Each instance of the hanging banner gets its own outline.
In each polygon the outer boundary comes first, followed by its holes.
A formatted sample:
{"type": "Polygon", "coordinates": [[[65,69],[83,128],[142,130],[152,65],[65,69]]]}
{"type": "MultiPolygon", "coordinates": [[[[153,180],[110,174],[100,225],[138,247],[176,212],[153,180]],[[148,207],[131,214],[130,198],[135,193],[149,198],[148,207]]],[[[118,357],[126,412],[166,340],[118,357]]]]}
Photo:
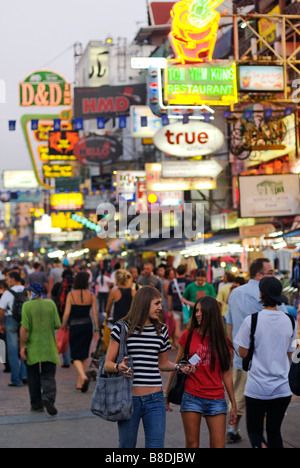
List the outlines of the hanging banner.
{"type": "Polygon", "coordinates": [[[74,154],[78,161],[84,164],[93,165],[97,165],[101,164],[105,165],[115,163],[123,154],[123,145],[117,138],[106,135],[98,135],[89,135],[84,137],[79,140],[74,147],[74,154]]]}
{"type": "Polygon", "coordinates": [[[68,106],[72,105],[71,90],[71,84],[66,82],[66,81],[61,75],[49,70],[41,70],[33,73],[26,77],[22,83],[20,83],[19,90],[20,106],[27,107],[34,106],[45,107],[68,106]]]}
{"type": "Polygon", "coordinates": [[[74,110],[75,118],[91,119],[104,118],[112,118],[130,115],[130,105],[146,105],[146,84],[138,84],[130,86],[103,86],[96,88],[74,88],[74,110]]]}

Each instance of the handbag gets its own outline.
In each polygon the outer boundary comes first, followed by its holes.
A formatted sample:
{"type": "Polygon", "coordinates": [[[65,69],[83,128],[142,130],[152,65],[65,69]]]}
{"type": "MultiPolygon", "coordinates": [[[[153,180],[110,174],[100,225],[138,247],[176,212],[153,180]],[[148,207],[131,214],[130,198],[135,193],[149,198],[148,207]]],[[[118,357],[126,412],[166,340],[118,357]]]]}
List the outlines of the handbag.
{"type": "Polygon", "coordinates": [[[67,353],[69,346],[69,329],[67,328],[63,328],[61,327],[58,331],[57,333],[56,340],[58,352],[58,354],[63,354],[63,355],[67,353]]]}
{"type": "MultiPolygon", "coordinates": [[[[96,387],[92,398],[91,407],[91,412],[95,415],[107,421],[115,422],[130,419],[133,413],[133,404],[132,395],[133,377],[126,377],[124,373],[112,374],[106,372],[104,368],[106,358],[106,354],[100,358],[100,361],[96,387]]],[[[124,322],[118,322],[121,327],[119,354],[117,359],[117,363],[122,363],[124,357],[128,357],[126,338],[127,331],[124,322]]],[[[133,371],[133,362],[131,357],[129,355],[128,361],[128,365],[133,371]]]]}
{"type": "MultiPolygon", "coordinates": [[[[183,314],[183,320],[185,326],[190,320],[190,309],[188,305],[186,304],[182,304],[183,314]]],[[[174,283],[178,296],[181,301],[182,295],[180,291],[177,279],[174,279],[174,283]]]]}
{"type": "MultiPolygon", "coordinates": [[[[179,371],[175,375],[172,382],[168,395],[168,402],[177,405],[181,405],[183,393],[184,393],[185,383],[188,376],[179,371]]],[[[191,342],[192,337],[192,333],[189,333],[189,334],[185,349],[183,356],[183,360],[188,360],[189,354],[189,350],[191,342]]]]}
{"type": "Polygon", "coordinates": [[[297,396],[300,396],[300,348],[298,348],[293,355],[293,357],[291,367],[289,373],[289,382],[290,388],[293,394],[297,396]]]}

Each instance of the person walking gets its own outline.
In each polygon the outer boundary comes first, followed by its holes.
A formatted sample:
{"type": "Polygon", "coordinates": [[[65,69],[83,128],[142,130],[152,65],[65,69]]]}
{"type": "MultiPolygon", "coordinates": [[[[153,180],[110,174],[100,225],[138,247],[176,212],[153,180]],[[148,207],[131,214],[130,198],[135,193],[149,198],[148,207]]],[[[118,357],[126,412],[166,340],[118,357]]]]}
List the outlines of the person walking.
{"type": "Polygon", "coordinates": [[[93,337],[93,323],[90,314],[91,308],[94,321],[94,336],[95,340],[99,341],[99,324],[96,297],[93,293],[89,291],[89,274],[85,272],[77,273],[74,282],[74,289],[68,294],[61,327],[66,328],[69,324],[70,330],[70,343],[71,357],[78,374],[77,389],[83,393],[87,392],[89,385],[89,379],[86,374],[87,362],[89,355],[90,348],[93,337]]]}
{"type": "MultiPolygon", "coordinates": [[[[234,423],[237,415],[233,387],[233,381],[230,368],[231,364],[231,355],[230,344],[226,337],[219,305],[215,298],[207,296],[196,301],[189,330],[185,330],[179,341],[179,348],[176,362],[178,363],[182,360],[186,344],[190,341],[189,358],[196,365],[196,371],[187,378],[181,406],[181,412],[186,438],[186,448],[200,448],[200,430],[202,417],[206,418],[209,431],[211,448],[225,448],[227,404],[225,397],[225,388],[231,402],[230,422],[234,423]]],[[[168,394],[174,375],[171,375],[164,393],[168,394]]],[[[169,402],[166,410],[171,411],[169,402]]]]}
{"type": "Polygon", "coordinates": [[[22,318],[20,332],[20,354],[22,359],[26,362],[27,370],[28,386],[32,411],[39,412],[45,408],[50,416],[54,416],[58,413],[55,407],[56,393],[56,382],[55,378],[56,370],[56,365],[60,363],[56,343],[55,330],[60,329],[61,323],[55,303],[51,300],[45,298],[47,292],[41,284],[37,283],[32,283],[27,289],[29,297],[29,301],[24,304],[22,310],[22,318]]]}
{"type": "Polygon", "coordinates": [[[115,277],[116,287],[110,291],[107,303],[106,309],[107,319],[111,316],[112,306],[114,306],[113,317],[113,324],[125,317],[128,313],[130,309],[132,302],[133,298],[136,294],[136,290],[132,286],[132,277],[130,273],[122,269],[116,270],[115,277]]]}
{"type": "MultiPolygon", "coordinates": [[[[290,358],[295,349],[297,331],[295,326],[294,319],[288,316],[278,309],[281,304],[289,301],[282,294],[282,285],[278,279],[271,277],[265,277],[260,281],[259,286],[263,310],[259,312],[255,334],[255,344],[251,367],[249,371],[245,389],[247,422],[247,429],[252,448],[283,448],[283,443],[281,435],[281,426],[287,409],[290,403],[292,395],[289,384],[290,358]],[[267,442],[264,438],[264,420],[266,416],[266,424],[267,442]]],[[[247,358],[250,346],[251,325],[252,321],[249,315],[242,324],[235,338],[235,343],[239,348],[240,358],[247,358]]]]}
{"type": "Polygon", "coordinates": [[[176,271],[176,277],[169,284],[167,293],[168,307],[168,314],[172,314],[171,315],[174,321],[175,328],[174,335],[174,344],[177,349],[178,347],[178,341],[182,333],[184,325],[183,314],[183,310],[181,298],[188,285],[192,282],[186,277],[187,269],[187,265],[179,265],[176,271]]]}
{"type": "Polygon", "coordinates": [[[190,316],[192,316],[193,310],[196,303],[199,298],[206,296],[211,296],[216,298],[216,295],[214,287],[211,284],[207,283],[207,277],[205,269],[199,269],[196,273],[195,281],[189,284],[186,288],[182,296],[182,302],[190,306],[190,316]]]}
{"type": "MultiPolygon", "coordinates": [[[[7,343],[5,331],[5,322],[4,320],[4,325],[3,334],[0,330],[0,341],[2,340],[5,344],[5,350],[4,369],[4,373],[10,373],[11,371],[10,366],[8,360],[7,343]]],[[[4,292],[8,290],[8,286],[5,280],[0,280],[0,300],[4,292]]]]}
{"type": "Polygon", "coordinates": [[[7,282],[9,288],[10,289],[4,292],[0,300],[0,330],[2,333],[5,331],[7,343],[8,357],[11,373],[11,381],[8,385],[11,387],[21,387],[23,383],[27,384],[27,375],[26,366],[23,360],[19,356],[19,342],[20,322],[13,314],[14,306],[18,301],[20,308],[22,304],[22,301],[26,299],[26,293],[25,288],[22,284],[22,280],[18,272],[9,272],[7,282]]]}
{"type": "Polygon", "coordinates": [[[153,272],[154,268],[152,263],[146,263],[144,266],[142,274],[139,277],[137,283],[142,286],[151,286],[159,290],[159,292],[162,292],[162,287],[160,279],[153,274],[153,272]]]}
{"type": "Polygon", "coordinates": [[[45,272],[43,271],[41,271],[41,264],[37,262],[35,262],[33,266],[34,270],[34,272],[30,274],[28,280],[29,284],[36,283],[38,283],[45,287],[48,290],[46,291],[50,292],[49,285],[49,281],[45,272]]]}
{"type": "MultiPolygon", "coordinates": [[[[247,316],[261,311],[263,308],[260,297],[259,283],[263,277],[274,277],[274,271],[270,261],[266,258],[258,258],[251,264],[249,269],[250,279],[248,283],[233,290],[230,294],[228,303],[228,307],[226,315],[226,325],[228,337],[231,342],[235,343],[235,338],[244,320],[247,316]]],[[[241,437],[239,433],[239,424],[242,417],[246,412],[246,403],[244,393],[247,377],[247,372],[243,371],[242,360],[238,353],[237,348],[233,360],[233,376],[235,396],[236,400],[238,417],[235,426],[230,426],[227,435],[227,439],[229,443],[235,443],[240,441],[241,437]]],[[[280,306],[281,310],[286,311],[285,306],[280,306]]]]}
{"type": "MultiPolygon", "coordinates": [[[[122,372],[129,376],[134,374],[133,387],[133,414],[130,419],[118,422],[119,440],[119,448],[136,448],[138,431],[141,419],[143,421],[145,436],[145,448],[164,448],[166,421],[166,408],[162,386],[162,379],[159,371],[168,372],[180,369],[175,363],[169,361],[167,352],[170,348],[167,326],[159,321],[159,317],[162,310],[162,298],[160,293],[157,289],[150,286],[145,286],[138,290],[135,296],[129,313],[123,320],[128,331],[127,336],[127,347],[129,356],[133,358],[133,369],[128,369],[126,357],[121,364],[116,364],[119,351],[121,326],[119,322],[114,325],[105,363],[105,371],[112,374],[122,372]]],[[[188,374],[192,369],[192,365],[187,365],[181,370],[188,374]]]]}
{"type": "Polygon", "coordinates": [[[96,296],[98,296],[99,308],[99,313],[104,313],[106,309],[108,299],[110,290],[110,283],[111,281],[105,270],[101,270],[96,280],[96,296]]]}

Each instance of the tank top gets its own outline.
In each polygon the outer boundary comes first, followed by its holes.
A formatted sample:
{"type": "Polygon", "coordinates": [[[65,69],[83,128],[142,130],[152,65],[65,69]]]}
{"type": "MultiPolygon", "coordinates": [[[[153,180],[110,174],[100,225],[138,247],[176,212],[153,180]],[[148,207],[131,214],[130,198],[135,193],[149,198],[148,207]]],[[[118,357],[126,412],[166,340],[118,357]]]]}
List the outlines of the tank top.
{"type": "Polygon", "coordinates": [[[116,323],[127,315],[130,309],[132,301],[132,292],[131,288],[125,288],[127,289],[119,288],[119,290],[121,294],[121,299],[118,301],[114,303],[114,316],[113,323],[116,323]]]}

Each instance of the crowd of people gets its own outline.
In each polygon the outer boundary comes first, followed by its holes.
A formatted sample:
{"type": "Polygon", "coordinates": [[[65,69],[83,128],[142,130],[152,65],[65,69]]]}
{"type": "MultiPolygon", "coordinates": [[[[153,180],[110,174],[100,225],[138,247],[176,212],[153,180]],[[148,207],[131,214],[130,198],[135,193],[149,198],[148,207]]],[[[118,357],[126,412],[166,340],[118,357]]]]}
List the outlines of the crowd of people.
{"type": "Polygon", "coordinates": [[[22,262],[3,269],[0,281],[0,339],[5,340],[7,353],[5,372],[12,374],[9,386],[20,387],[27,383],[29,391],[31,410],[37,412],[46,410],[52,416],[56,415],[56,366],[69,367],[73,364],[78,374],[76,388],[83,393],[88,391],[90,380],[87,370],[92,340],[101,343],[104,328],[109,326],[109,341],[107,348],[106,371],[112,373],[124,372],[129,378],[133,375],[133,390],[134,412],[131,420],[119,422],[119,448],[135,448],[140,419],[144,424],[146,448],[163,448],[166,423],[166,412],[172,411],[168,396],[175,373],[179,371],[187,375],[181,406],[181,412],[187,448],[199,448],[201,420],[205,418],[209,431],[211,448],[225,447],[225,442],[237,443],[241,440],[239,425],[242,417],[246,416],[248,434],[252,447],[282,448],[281,425],[292,396],[288,381],[291,354],[296,349],[297,329],[297,311],[289,309],[292,319],[288,315],[280,281],[276,278],[270,262],[264,258],[255,260],[250,267],[250,279],[235,276],[227,270],[218,284],[208,284],[205,268],[188,273],[186,265],[179,265],[177,269],[161,264],[155,270],[152,263],[146,263],[141,271],[136,267],[125,269],[117,263],[113,272],[102,270],[95,264],[90,269],[85,262],[71,266],[66,262],[55,261],[50,267],[38,262],[30,266],[22,262]],[[120,341],[120,320],[126,324],[128,352],[133,360],[133,369],[128,369],[126,359],[121,363],[116,363],[120,341]],[[259,312],[255,332],[255,347],[250,370],[244,370],[243,363],[250,351],[252,317],[259,312]],[[69,331],[69,344],[60,361],[55,332],[60,329],[69,331]],[[170,372],[170,378],[164,392],[160,372],[170,372]],[[169,361],[168,353],[170,349],[177,350],[176,362],[169,361]],[[226,430],[226,417],[229,412],[229,425],[226,430]],[[264,420],[266,416],[266,439],[264,435],[264,420]],[[187,349],[188,359],[183,361],[187,349]],[[185,308],[189,316],[185,320],[185,308]]]}

